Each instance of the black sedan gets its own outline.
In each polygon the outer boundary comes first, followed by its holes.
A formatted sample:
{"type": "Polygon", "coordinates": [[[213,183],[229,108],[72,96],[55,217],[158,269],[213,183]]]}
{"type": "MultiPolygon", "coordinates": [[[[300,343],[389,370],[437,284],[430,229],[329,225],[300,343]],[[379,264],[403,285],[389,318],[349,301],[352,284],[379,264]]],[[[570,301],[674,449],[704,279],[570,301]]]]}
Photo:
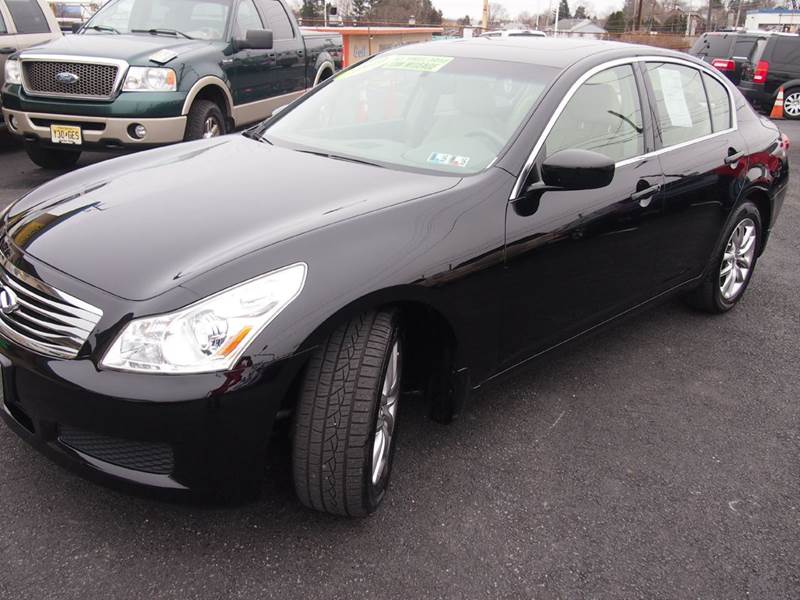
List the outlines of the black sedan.
{"type": "Polygon", "coordinates": [[[265,123],[244,133],[131,155],[68,174],[25,196],[4,213],[0,235],[0,337],[5,419],[18,433],[46,452],[86,473],[154,488],[206,492],[254,489],[260,484],[271,433],[280,421],[291,425],[295,489],[303,504],[331,513],[358,516],[377,509],[387,490],[403,393],[414,389],[428,400],[432,417],[445,422],[457,415],[472,391],[555,347],[677,293],[711,314],[729,310],[742,298],[782,205],[788,179],[787,140],[771,122],[755,114],[736,89],[714,69],[683,54],[608,42],[522,38],[444,42],[405,47],[373,58],[343,72],[265,123]]]}

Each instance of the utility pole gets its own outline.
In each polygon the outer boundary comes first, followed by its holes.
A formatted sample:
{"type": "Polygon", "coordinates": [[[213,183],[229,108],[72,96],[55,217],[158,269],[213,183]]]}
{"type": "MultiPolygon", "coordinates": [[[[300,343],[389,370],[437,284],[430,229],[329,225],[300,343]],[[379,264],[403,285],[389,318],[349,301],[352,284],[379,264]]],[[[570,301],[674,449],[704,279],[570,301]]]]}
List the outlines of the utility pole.
{"type": "Polygon", "coordinates": [[[712,29],[711,23],[712,19],[712,0],[708,0],[707,20],[706,25],[706,32],[710,32],[712,29]]]}
{"type": "Polygon", "coordinates": [[[636,17],[635,21],[634,30],[638,32],[641,28],[642,16],[643,4],[643,0],[638,0],[637,5],[636,17]]]}
{"type": "Polygon", "coordinates": [[[488,30],[489,22],[489,0],[483,0],[482,28],[484,32],[488,30]]]}
{"type": "Polygon", "coordinates": [[[560,0],[557,0],[556,7],[554,26],[554,36],[557,36],[558,32],[558,25],[560,10],[560,0]]]}

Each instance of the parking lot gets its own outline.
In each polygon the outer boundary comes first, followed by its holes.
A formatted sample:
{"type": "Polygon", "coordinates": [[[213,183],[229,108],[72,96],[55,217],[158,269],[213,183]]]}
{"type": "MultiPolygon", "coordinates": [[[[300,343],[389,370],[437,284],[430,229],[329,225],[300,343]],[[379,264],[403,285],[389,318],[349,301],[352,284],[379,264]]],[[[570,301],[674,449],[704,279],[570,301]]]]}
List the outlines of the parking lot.
{"type": "MultiPolygon", "coordinates": [[[[380,512],[361,522],[334,518],[303,509],[294,498],[286,445],[276,441],[261,499],[238,507],[197,506],[128,495],[87,482],[36,453],[3,425],[0,431],[0,598],[470,598],[800,598],[800,267],[800,188],[795,171],[783,212],[745,298],[734,311],[715,318],[697,314],[676,299],[543,360],[510,379],[479,392],[462,418],[450,426],[434,425],[411,399],[402,407],[401,430],[390,495],[380,512]]],[[[32,165],[20,149],[4,138],[0,144],[0,206],[53,176],[32,165]]],[[[800,166],[800,124],[783,122],[781,126],[794,142],[792,161],[800,166]]],[[[79,165],[108,158],[88,154],[79,165]]]]}

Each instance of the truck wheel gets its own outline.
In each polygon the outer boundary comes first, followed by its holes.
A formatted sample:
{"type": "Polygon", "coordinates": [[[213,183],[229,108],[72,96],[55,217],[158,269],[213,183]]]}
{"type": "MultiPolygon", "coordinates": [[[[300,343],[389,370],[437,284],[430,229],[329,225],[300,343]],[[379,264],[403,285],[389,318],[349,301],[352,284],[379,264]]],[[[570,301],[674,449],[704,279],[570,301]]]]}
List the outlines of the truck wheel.
{"type": "Polygon", "coordinates": [[[217,104],[208,100],[198,100],[192,105],[187,118],[187,122],[184,140],[187,141],[203,139],[207,139],[220,136],[226,134],[225,118],[223,113],[217,104]]]}
{"type": "Polygon", "coordinates": [[[402,347],[396,311],[379,311],[362,314],[337,328],[311,358],[302,388],[295,418],[293,440],[293,475],[296,492],[301,502],[311,508],[336,515],[366,516],[378,508],[386,492],[393,459],[397,411],[401,388],[402,347]]]}
{"type": "Polygon", "coordinates": [[[81,155],[81,151],[55,149],[42,147],[35,143],[25,142],[24,145],[25,150],[32,162],[44,169],[53,170],[59,170],[71,168],[76,164],[81,155]]]}

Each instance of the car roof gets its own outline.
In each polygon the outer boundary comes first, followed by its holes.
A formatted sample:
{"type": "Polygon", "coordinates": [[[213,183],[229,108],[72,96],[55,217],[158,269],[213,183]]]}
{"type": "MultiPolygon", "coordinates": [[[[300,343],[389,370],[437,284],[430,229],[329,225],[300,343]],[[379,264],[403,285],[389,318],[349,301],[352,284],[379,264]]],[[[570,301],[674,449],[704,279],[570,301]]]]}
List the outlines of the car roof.
{"type": "Polygon", "coordinates": [[[389,52],[393,54],[424,54],[470,58],[474,58],[526,63],[563,69],[583,59],[594,57],[602,53],[614,53],[617,57],[643,55],[657,55],[690,57],[686,55],[654,47],[600,40],[572,38],[554,38],[533,36],[507,37],[490,39],[480,38],[428,42],[404,46],[389,52]]]}

